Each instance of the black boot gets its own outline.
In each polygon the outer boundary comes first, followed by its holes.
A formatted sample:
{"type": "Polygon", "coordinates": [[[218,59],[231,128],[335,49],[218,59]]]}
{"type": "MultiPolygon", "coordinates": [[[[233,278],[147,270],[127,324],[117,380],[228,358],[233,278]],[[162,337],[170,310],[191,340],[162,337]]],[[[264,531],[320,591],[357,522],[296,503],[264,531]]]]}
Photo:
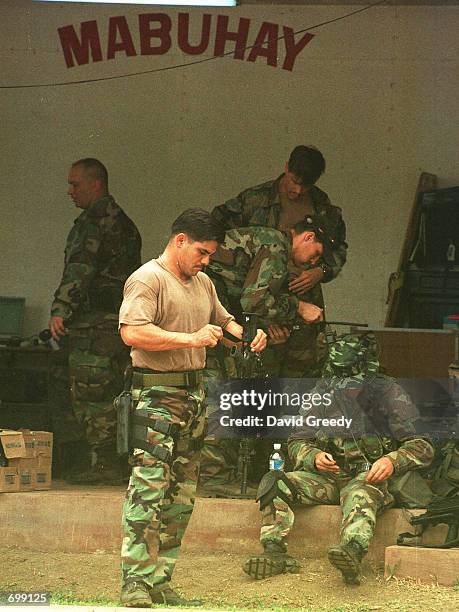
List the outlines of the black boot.
{"type": "Polygon", "coordinates": [[[361,562],[364,555],[365,554],[363,548],[355,541],[351,541],[346,544],[333,546],[328,549],[328,557],[331,564],[341,571],[345,583],[359,585],[361,581],[361,562]]]}
{"type": "Polygon", "coordinates": [[[271,540],[263,542],[264,554],[252,556],[247,559],[243,565],[243,571],[253,578],[258,580],[284,573],[298,573],[300,566],[298,561],[286,553],[287,548],[284,542],[278,541],[271,540]]]}
{"type": "Polygon", "coordinates": [[[162,590],[154,592],[154,588],[150,590],[151,602],[155,604],[162,604],[170,606],[197,607],[203,605],[202,600],[196,599],[187,599],[182,597],[171,588],[167,587],[162,590]]]}

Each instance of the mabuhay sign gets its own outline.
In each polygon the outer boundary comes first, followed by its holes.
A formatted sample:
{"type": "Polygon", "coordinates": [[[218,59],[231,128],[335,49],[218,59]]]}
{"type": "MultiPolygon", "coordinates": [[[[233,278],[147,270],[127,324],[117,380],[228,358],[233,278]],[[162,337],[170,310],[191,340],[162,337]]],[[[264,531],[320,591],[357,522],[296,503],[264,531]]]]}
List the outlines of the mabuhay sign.
{"type": "Polygon", "coordinates": [[[109,17],[108,23],[96,20],[81,22],[79,26],[69,25],[57,28],[67,68],[114,59],[123,53],[126,57],[165,55],[175,46],[182,52],[188,55],[195,56],[206,53],[217,57],[228,53],[227,45],[235,43],[231,56],[235,59],[253,62],[260,60],[266,61],[267,65],[292,71],[299,54],[315,35],[308,33],[296,36],[292,28],[265,21],[256,27],[249,18],[239,18],[230,24],[229,16],[205,14],[196,18],[196,23],[190,23],[193,18],[189,13],[178,13],[175,19],[165,13],[145,13],[139,15],[135,24],[124,16],[109,17]],[[191,24],[193,28],[193,35],[189,34],[191,24]]]}

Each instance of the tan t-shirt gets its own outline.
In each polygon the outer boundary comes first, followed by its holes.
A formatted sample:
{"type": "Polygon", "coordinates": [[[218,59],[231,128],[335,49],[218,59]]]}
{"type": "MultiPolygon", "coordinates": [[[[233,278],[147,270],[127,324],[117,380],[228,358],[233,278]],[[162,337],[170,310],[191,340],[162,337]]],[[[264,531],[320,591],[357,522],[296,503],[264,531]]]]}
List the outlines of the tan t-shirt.
{"type": "MultiPolygon", "coordinates": [[[[162,264],[161,259],[153,259],[142,266],[131,275],[125,283],[124,296],[119,315],[119,324],[142,325],[151,323],[166,331],[192,333],[210,323],[225,328],[234,317],[227,312],[218,299],[214,286],[209,277],[201,272],[186,281],[182,281],[173,274],[162,264]]],[[[148,351],[133,347],[130,351],[134,367],[148,368],[159,371],[183,371],[200,369],[205,366],[205,348],[189,348],[159,351],[148,351]]]]}

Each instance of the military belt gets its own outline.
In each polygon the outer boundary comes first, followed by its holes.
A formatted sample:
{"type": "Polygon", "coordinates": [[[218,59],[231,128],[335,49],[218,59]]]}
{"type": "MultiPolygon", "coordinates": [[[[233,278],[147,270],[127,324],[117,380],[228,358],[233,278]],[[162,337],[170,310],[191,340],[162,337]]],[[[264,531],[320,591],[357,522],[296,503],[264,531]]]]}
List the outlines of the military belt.
{"type": "Polygon", "coordinates": [[[143,388],[157,386],[190,387],[194,387],[204,380],[203,370],[198,370],[179,372],[157,372],[144,368],[133,368],[133,373],[132,384],[133,388],[143,388]]]}

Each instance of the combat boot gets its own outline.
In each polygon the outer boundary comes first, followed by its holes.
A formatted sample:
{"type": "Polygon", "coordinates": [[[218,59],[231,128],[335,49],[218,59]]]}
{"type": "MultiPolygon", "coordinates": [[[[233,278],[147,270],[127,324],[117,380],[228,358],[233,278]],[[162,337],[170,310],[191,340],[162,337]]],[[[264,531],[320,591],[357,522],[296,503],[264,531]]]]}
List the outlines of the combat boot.
{"type": "Polygon", "coordinates": [[[203,601],[198,599],[187,599],[181,596],[177,593],[170,587],[167,587],[161,590],[157,591],[153,589],[150,590],[151,602],[155,604],[161,604],[166,605],[170,607],[180,606],[187,607],[198,607],[203,605],[203,601]]]}
{"type": "Polygon", "coordinates": [[[328,558],[331,564],[341,571],[345,583],[359,585],[361,581],[361,562],[364,555],[364,549],[355,541],[348,542],[350,543],[333,546],[328,549],[328,558]]]}
{"type": "Polygon", "coordinates": [[[266,578],[283,573],[298,573],[300,568],[299,562],[291,556],[286,553],[286,545],[282,542],[271,540],[263,542],[264,554],[252,556],[247,559],[243,565],[243,571],[251,577],[257,580],[266,578]]]}
{"type": "Polygon", "coordinates": [[[121,604],[126,607],[149,608],[151,606],[152,601],[149,588],[143,581],[132,581],[122,586],[120,598],[121,604]]]}

